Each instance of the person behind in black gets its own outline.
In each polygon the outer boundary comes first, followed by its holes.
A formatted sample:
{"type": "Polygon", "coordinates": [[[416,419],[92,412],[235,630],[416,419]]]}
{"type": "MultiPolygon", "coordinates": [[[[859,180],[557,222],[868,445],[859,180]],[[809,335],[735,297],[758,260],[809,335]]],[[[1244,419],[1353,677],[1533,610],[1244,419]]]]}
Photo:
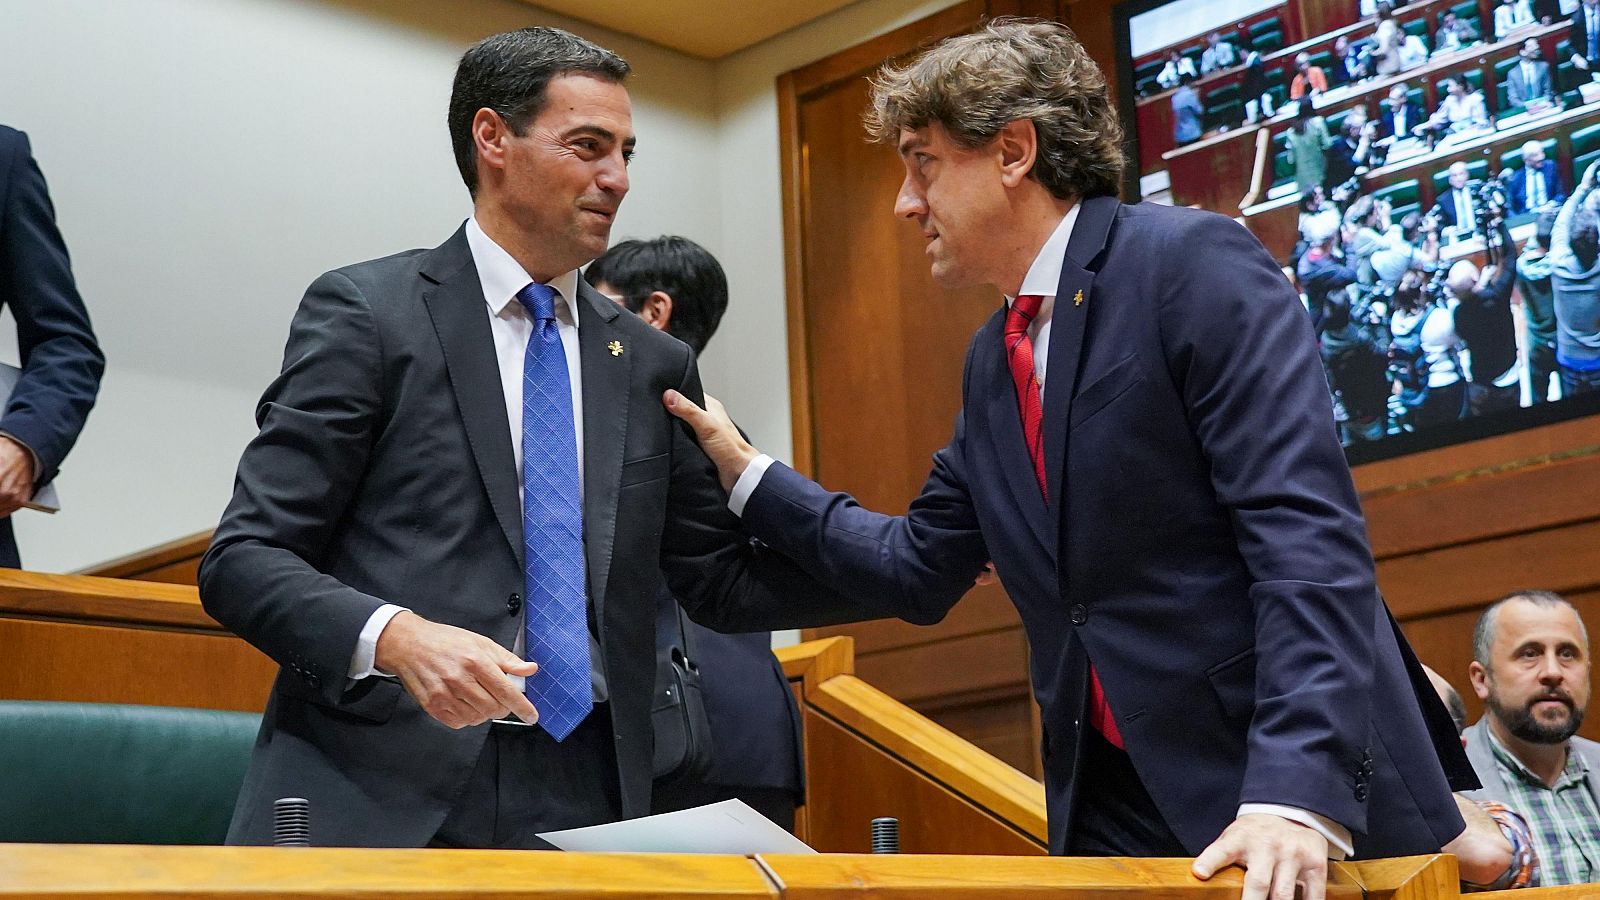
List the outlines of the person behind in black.
{"type": "Polygon", "coordinates": [[[105,362],[74,280],[67,251],[42,172],[33,157],[27,135],[0,124],[0,304],[10,311],[15,322],[22,370],[0,416],[0,567],[21,567],[10,516],[53,479],[76,440],[95,401],[105,362]]]}
{"type": "MultiPolygon", "coordinates": [[[[791,831],[802,788],[798,710],[781,667],[771,650],[771,633],[721,634],[685,619],[670,591],[663,585],[656,595],[657,658],[669,658],[677,647],[699,668],[701,693],[710,730],[711,763],[703,775],[656,780],[652,800],[652,813],[672,812],[736,797],[791,831]]],[[[648,241],[629,240],[612,247],[587,268],[585,279],[599,291],[701,354],[717,328],[730,300],[725,273],[715,257],[694,241],[678,236],[665,236],[648,241]]],[[[659,677],[656,690],[658,702],[667,686],[659,677]]]]}
{"type": "Polygon", "coordinates": [[[1515,327],[1510,301],[1516,280],[1517,249],[1500,210],[1490,215],[1499,220],[1488,225],[1498,237],[1498,248],[1491,239],[1490,264],[1481,271],[1470,261],[1460,260],[1450,268],[1445,287],[1459,303],[1455,311],[1456,332],[1469,348],[1467,414],[1475,416],[1518,407],[1520,395],[1520,372],[1518,367],[1515,327]]]}
{"type": "Polygon", "coordinates": [[[1557,213],[1556,209],[1546,209],[1536,218],[1534,239],[1525,245],[1516,263],[1517,279],[1517,292],[1521,299],[1531,390],[1531,403],[1537,404],[1548,401],[1552,376],[1557,373],[1556,352],[1556,323],[1549,251],[1551,237],[1557,213]]]}

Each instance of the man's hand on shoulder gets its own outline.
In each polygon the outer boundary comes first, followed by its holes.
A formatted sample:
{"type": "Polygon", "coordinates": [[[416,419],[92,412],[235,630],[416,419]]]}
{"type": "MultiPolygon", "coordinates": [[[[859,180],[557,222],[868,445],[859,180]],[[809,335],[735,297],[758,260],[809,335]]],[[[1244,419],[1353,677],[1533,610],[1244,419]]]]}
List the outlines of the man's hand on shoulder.
{"type": "Polygon", "coordinates": [[[20,442],[4,434],[0,434],[0,517],[10,516],[33,496],[35,473],[32,452],[20,442]]]}
{"type": "Polygon", "coordinates": [[[535,663],[524,661],[485,636],[467,630],[429,621],[409,611],[399,613],[387,625],[377,640],[374,664],[379,671],[397,676],[410,695],[434,718],[455,730],[513,714],[529,724],[537,720],[537,711],[507,675],[531,676],[539,668],[535,663]]]}
{"type": "Polygon", "coordinates": [[[1242,900],[1293,900],[1297,883],[1304,884],[1304,900],[1324,900],[1327,874],[1328,839],[1313,828],[1271,814],[1248,814],[1239,817],[1193,861],[1192,873],[1203,881],[1229,865],[1239,865],[1246,870],[1242,900]]]}
{"type": "Polygon", "coordinates": [[[743,438],[720,402],[709,394],[705,396],[706,408],[702,408],[677,391],[668,389],[663,396],[663,402],[671,413],[686,422],[694,431],[702,449],[718,469],[719,478],[725,491],[731,493],[735,484],[748,466],[760,453],[743,438]]]}

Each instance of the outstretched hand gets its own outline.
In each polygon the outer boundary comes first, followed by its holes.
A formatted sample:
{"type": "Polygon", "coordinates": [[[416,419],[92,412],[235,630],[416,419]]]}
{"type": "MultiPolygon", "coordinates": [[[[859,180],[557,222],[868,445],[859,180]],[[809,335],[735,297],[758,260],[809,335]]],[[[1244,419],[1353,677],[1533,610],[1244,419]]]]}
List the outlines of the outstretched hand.
{"type": "Polygon", "coordinates": [[[702,408],[675,390],[667,390],[663,396],[663,401],[668,410],[690,426],[703,450],[717,468],[722,487],[730,493],[745,469],[760,453],[744,439],[718,400],[709,394],[705,396],[706,408],[702,408]]]}

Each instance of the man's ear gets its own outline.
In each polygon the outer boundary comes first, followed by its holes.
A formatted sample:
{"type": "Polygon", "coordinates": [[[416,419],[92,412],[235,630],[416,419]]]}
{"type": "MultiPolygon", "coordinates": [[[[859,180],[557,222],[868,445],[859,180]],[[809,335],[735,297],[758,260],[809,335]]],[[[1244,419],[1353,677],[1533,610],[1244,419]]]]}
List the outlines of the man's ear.
{"type": "Polygon", "coordinates": [[[1480,663],[1474,661],[1469,664],[1469,679],[1475,694],[1480,700],[1487,700],[1489,693],[1488,680],[1490,675],[1480,663]]]}
{"type": "Polygon", "coordinates": [[[1004,186],[1011,188],[1018,187],[1029,175],[1037,158],[1038,148],[1037,134],[1034,123],[1029,119],[1012,120],[1001,128],[994,140],[1004,186]]]}
{"type": "Polygon", "coordinates": [[[480,108],[473,118],[470,132],[473,142],[477,164],[488,169],[503,170],[506,164],[506,145],[509,138],[513,136],[510,128],[499,114],[487,108],[480,108]]]}
{"type": "Polygon", "coordinates": [[[673,309],[673,301],[669,294],[662,291],[654,291],[643,301],[638,314],[646,323],[664,332],[670,332],[670,322],[673,309]]]}

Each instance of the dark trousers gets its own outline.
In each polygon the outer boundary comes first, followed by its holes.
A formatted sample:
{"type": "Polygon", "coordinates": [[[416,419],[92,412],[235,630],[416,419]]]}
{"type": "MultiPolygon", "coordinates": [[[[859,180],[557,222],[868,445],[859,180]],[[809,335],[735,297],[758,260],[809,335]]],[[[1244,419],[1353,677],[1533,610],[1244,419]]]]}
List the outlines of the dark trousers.
{"type": "Polygon", "coordinates": [[[666,785],[656,785],[653,792],[651,813],[656,814],[683,810],[731,799],[739,799],[765,817],[792,833],[794,829],[796,797],[793,791],[780,788],[754,787],[740,787],[692,782],[680,782],[666,785]]]}
{"type": "Polygon", "coordinates": [[[1190,855],[1170,829],[1140,780],[1127,754],[1108,742],[1094,728],[1087,728],[1083,753],[1078,771],[1079,791],[1067,856],[1186,857],[1190,855]]]}
{"type": "Polygon", "coordinates": [[[467,785],[429,846],[459,848],[552,849],[551,845],[537,837],[538,833],[613,822],[622,819],[618,776],[607,705],[598,704],[576,729],[560,744],[539,726],[493,725],[467,785]]]}
{"type": "Polygon", "coordinates": [[[1594,371],[1582,371],[1561,366],[1560,371],[1563,398],[1593,391],[1600,390],[1600,370],[1594,371]]]}
{"type": "Polygon", "coordinates": [[[1528,363],[1532,388],[1532,404],[1547,402],[1549,394],[1551,377],[1557,370],[1554,342],[1553,338],[1543,338],[1530,335],[1528,339],[1528,363]]]}

